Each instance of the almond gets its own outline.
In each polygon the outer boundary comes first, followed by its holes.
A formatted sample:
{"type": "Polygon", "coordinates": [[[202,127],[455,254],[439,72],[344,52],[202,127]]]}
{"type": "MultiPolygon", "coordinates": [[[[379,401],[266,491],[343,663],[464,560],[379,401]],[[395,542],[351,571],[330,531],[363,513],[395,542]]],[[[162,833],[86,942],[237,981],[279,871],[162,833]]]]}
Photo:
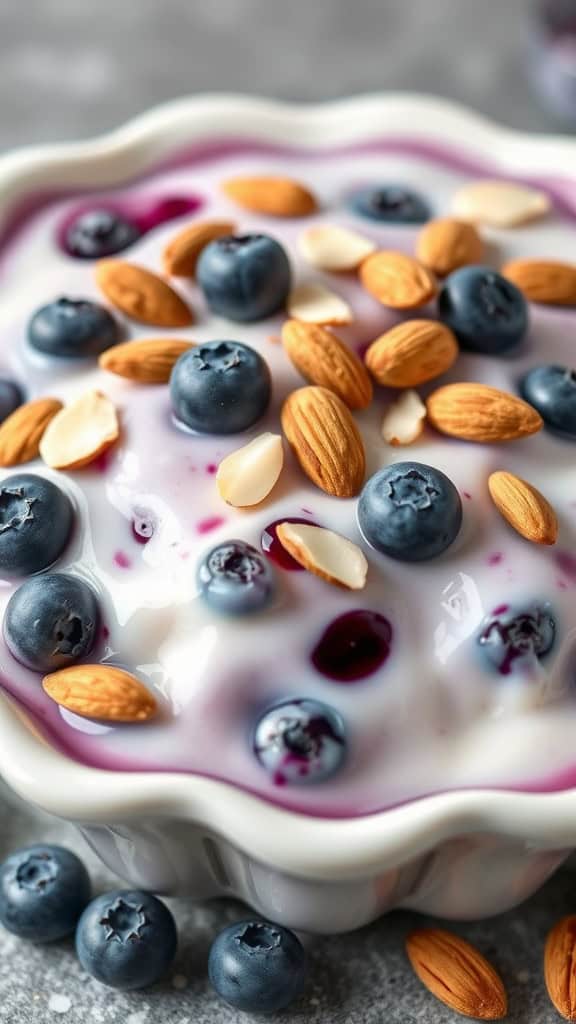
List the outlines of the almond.
{"type": "Polygon", "coordinates": [[[76,469],[91,463],[119,439],[119,425],[116,410],[109,398],[99,391],[94,390],[88,392],[72,403],[61,409],[50,422],[42,437],[39,447],[41,457],[49,467],[57,469],[76,469]]]}
{"type": "Polygon", "coordinates": [[[376,249],[375,243],[354,231],[336,225],[323,224],[310,227],[299,237],[299,249],[304,259],[313,266],[321,270],[332,272],[344,272],[356,269],[362,261],[376,249]]]}
{"type": "Polygon", "coordinates": [[[576,266],[558,261],[527,259],[520,259],[508,263],[502,269],[502,274],[519,288],[528,300],[536,303],[571,306],[576,305],[576,266]]]}
{"type": "Polygon", "coordinates": [[[308,524],[282,523],[276,527],[276,534],[284,549],[305,569],[331,584],[350,590],[359,590],[365,587],[368,568],[368,563],[364,554],[360,548],[346,538],[328,529],[308,524]]]}
{"type": "Polygon", "coordinates": [[[360,278],[363,285],[382,305],[398,309],[409,309],[421,306],[429,302],[436,295],[436,283],[434,278],[426,267],[415,259],[401,252],[381,250],[371,255],[360,266],[360,278]]]}
{"type": "Polygon", "coordinates": [[[169,240],[163,251],[163,266],[165,274],[172,276],[191,278],[195,276],[197,262],[201,252],[210,242],[222,237],[233,234],[235,230],[235,223],[228,221],[198,221],[184,228],[169,240]]]}
{"type": "Polygon", "coordinates": [[[130,341],[113,346],[102,353],[99,359],[99,365],[103,369],[133,381],[146,384],[163,384],[168,382],[174,365],[181,355],[192,347],[193,343],[182,339],[170,338],[153,338],[130,341]]]}
{"type": "Polygon", "coordinates": [[[264,433],[254,439],[246,445],[232,452],[219,465],[216,477],[217,486],[221,497],[229,504],[236,507],[251,507],[263,501],[273,489],[282,471],[284,459],[283,443],[280,434],[264,433]]]}
{"type": "Polygon", "coordinates": [[[327,493],[339,497],[351,497],[359,493],[363,483],[366,469],[364,446],[360,433],[348,408],[336,394],[322,387],[308,386],[295,391],[285,401],[282,411],[282,428],[304,472],[316,485],[327,493]]]}
{"type": "Polygon", "coordinates": [[[194,321],[189,307],[167,282],[147,269],[121,260],[107,259],[99,262],[96,266],[96,281],[106,298],[119,310],[132,319],[150,325],[162,327],[186,327],[194,321]]]}
{"type": "Polygon", "coordinates": [[[490,475],[488,483],[490,494],[497,508],[510,525],[522,536],[528,540],[538,544],[549,545],[555,544],[558,536],[558,521],[554,510],[546,498],[532,485],[511,473],[497,470],[490,475]]]}
{"type": "Polygon", "coordinates": [[[481,262],[484,252],[484,243],[474,225],[454,218],[439,218],[429,221],[422,229],[417,239],[416,255],[423,264],[439,276],[445,276],[460,267],[481,262]]]}
{"type": "Polygon", "coordinates": [[[542,418],[532,406],[511,394],[483,384],[475,383],[456,383],[441,387],[430,395],[427,402],[428,421],[440,432],[455,437],[471,441],[488,443],[519,439],[538,432],[543,426],[542,418]]]}
{"type": "Polygon", "coordinates": [[[426,419],[426,407],[417,392],[413,390],[406,390],[389,406],[385,413],[381,430],[383,439],[389,444],[396,447],[414,443],[422,434],[426,419]]]}
{"type": "Polygon", "coordinates": [[[253,177],[236,177],[223,182],[222,188],[226,195],[241,207],[264,215],[289,218],[307,216],[317,210],[317,204],[313,195],[305,186],[290,178],[277,176],[257,176],[253,177]]]}
{"type": "Polygon", "coordinates": [[[353,318],[352,312],[347,302],[322,284],[311,283],[297,286],[290,292],[287,303],[287,309],[289,316],[304,322],[335,326],[348,324],[352,322],[353,318]]]}
{"type": "Polygon", "coordinates": [[[334,392],[352,409],[363,409],[369,405],[373,396],[373,386],[367,371],[361,360],[338,338],[324,327],[295,320],[287,320],[282,329],[282,339],[284,348],[294,365],[305,378],[312,383],[322,386],[334,392]]]}
{"type": "Polygon", "coordinates": [[[78,715],[103,721],[128,722],[144,722],[154,717],[157,712],[156,700],[143,684],[133,675],[117,667],[100,664],[80,664],[53,673],[44,677],[42,684],[45,691],[57,704],[78,715]]]}
{"type": "Polygon", "coordinates": [[[447,371],[454,363],[459,353],[459,347],[455,336],[449,328],[436,321],[420,319],[400,323],[374,341],[365,353],[365,362],[373,377],[380,385],[401,388],[414,387],[433,379],[447,371]]]}
{"type": "Polygon", "coordinates": [[[468,183],[458,190],[453,198],[452,211],[455,216],[464,220],[500,228],[514,227],[544,216],[550,211],[551,204],[547,194],[538,189],[512,182],[495,180],[480,180],[468,183]]]}
{"type": "Polygon", "coordinates": [[[3,421],[0,427],[0,466],[4,467],[21,464],[35,459],[39,454],[40,441],[48,425],[54,417],[62,408],[62,403],[56,399],[50,398],[42,398],[25,403],[19,407],[3,421]]]}
{"type": "Polygon", "coordinates": [[[570,1021],[576,1021],[576,914],[562,918],[550,931],[546,941],[544,959],[544,972],[547,991],[554,1006],[560,1015],[570,1021]]]}
{"type": "Polygon", "coordinates": [[[460,937],[450,932],[435,928],[418,930],[409,935],[406,944],[408,958],[418,978],[433,995],[451,1009],[465,1016],[482,1020],[499,1020],[507,1015],[507,997],[503,982],[493,967],[477,949],[460,937]]]}

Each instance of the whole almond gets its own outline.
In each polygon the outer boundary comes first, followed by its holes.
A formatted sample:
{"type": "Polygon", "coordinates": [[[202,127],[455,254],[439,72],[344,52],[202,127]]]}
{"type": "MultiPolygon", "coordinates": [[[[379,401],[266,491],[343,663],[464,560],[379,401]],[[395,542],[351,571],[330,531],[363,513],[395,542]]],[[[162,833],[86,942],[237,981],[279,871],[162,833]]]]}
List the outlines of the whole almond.
{"type": "Polygon", "coordinates": [[[96,281],[106,298],[119,310],[132,319],[150,325],[162,327],[180,327],[187,326],[193,322],[191,310],[181,297],[160,277],[145,268],[121,260],[107,259],[96,264],[96,281]]]}
{"type": "Polygon", "coordinates": [[[455,336],[449,328],[435,320],[415,319],[397,325],[374,341],[365,353],[365,362],[375,380],[381,385],[398,388],[411,388],[433,379],[447,371],[454,363],[459,353],[459,347],[455,336]]]}
{"type": "Polygon", "coordinates": [[[59,400],[51,398],[41,398],[26,403],[15,410],[0,426],[0,466],[4,467],[21,464],[35,459],[39,454],[39,447],[41,439],[49,423],[62,408],[62,404],[59,400]]]}
{"type": "Polygon", "coordinates": [[[282,339],[284,348],[294,365],[305,378],[312,383],[322,386],[334,392],[352,409],[363,409],[369,405],[373,396],[372,383],[365,367],[357,355],[353,352],[338,338],[324,327],[292,319],[287,321],[282,327],[282,339]]]}
{"type": "Polygon", "coordinates": [[[115,666],[99,664],[80,664],[53,673],[44,677],[42,684],[45,691],[56,703],[70,711],[81,716],[98,720],[130,723],[146,722],[157,714],[157,702],[150,692],[135,676],[115,666]]]}
{"type": "Polygon", "coordinates": [[[255,176],[251,177],[235,177],[222,183],[222,189],[227,196],[239,205],[254,212],[270,216],[293,218],[306,216],[314,212],[317,208],[316,200],[308,188],[291,178],[278,176],[255,176]]]}
{"type": "Polygon", "coordinates": [[[444,276],[461,267],[481,262],[484,252],[484,243],[474,225],[454,218],[439,218],[429,221],[421,230],[417,240],[416,255],[421,262],[437,275],[444,276]]]}
{"type": "Polygon", "coordinates": [[[480,383],[456,383],[443,386],[432,393],[427,400],[428,421],[441,433],[469,441],[491,443],[518,439],[534,434],[542,428],[543,422],[539,414],[532,406],[511,394],[480,383]]]}
{"type": "Polygon", "coordinates": [[[360,265],[360,278],[363,285],[382,305],[397,309],[407,309],[416,308],[429,302],[436,294],[436,282],[428,269],[414,258],[401,252],[381,250],[371,255],[360,265]]]}
{"type": "Polygon", "coordinates": [[[562,918],[550,931],[546,941],[544,959],[544,972],[547,991],[554,1006],[560,1015],[570,1021],[576,1021],[576,914],[562,918]]]}
{"type": "Polygon", "coordinates": [[[340,398],[332,392],[320,386],[309,386],[294,391],[285,401],[282,411],[282,428],[304,472],[316,485],[327,493],[337,497],[351,497],[359,493],[365,477],[366,466],[363,442],[357,426],[348,408],[340,398]]]}
{"type": "Polygon", "coordinates": [[[455,934],[441,929],[420,929],[409,935],[406,944],[407,955],[418,978],[433,995],[452,1010],[474,1019],[485,1020],[499,1020],[507,1015],[507,997],[503,982],[493,967],[476,948],[455,934]]]}
{"type": "Polygon", "coordinates": [[[576,305],[576,266],[558,261],[529,259],[521,259],[510,262],[503,267],[502,274],[522,291],[526,298],[535,303],[570,306],[576,305]]]}
{"type": "Polygon", "coordinates": [[[172,276],[194,278],[197,262],[201,252],[211,241],[233,234],[235,230],[235,223],[228,221],[198,221],[182,229],[170,239],[163,251],[163,266],[165,274],[172,276]]]}
{"type": "Polygon", "coordinates": [[[496,471],[490,475],[488,483],[490,494],[497,508],[510,525],[522,536],[528,540],[538,544],[549,545],[555,544],[558,536],[558,522],[554,509],[540,491],[524,480],[511,473],[503,471],[496,471]]]}
{"type": "Polygon", "coordinates": [[[193,343],[185,340],[173,338],[154,338],[131,341],[113,346],[99,356],[99,365],[103,369],[133,381],[146,384],[163,384],[169,381],[172,368],[180,356],[191,348],[193,343]]]}

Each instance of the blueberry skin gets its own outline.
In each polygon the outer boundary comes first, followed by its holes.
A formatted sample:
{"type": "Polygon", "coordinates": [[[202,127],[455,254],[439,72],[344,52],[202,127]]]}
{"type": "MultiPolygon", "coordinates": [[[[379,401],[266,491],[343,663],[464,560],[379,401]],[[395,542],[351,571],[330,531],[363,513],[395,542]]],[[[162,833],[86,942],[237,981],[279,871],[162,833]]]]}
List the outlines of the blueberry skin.
{"type": "Polygon", "coordinates": [[[272,316],[285,306],[291,284],[291,272],[289,260],[283,247],[272,237],[262,234],[248,234],[236,236],[224,236],[208,244],[201,252],[197,266],[196,276],[211,311],[233,321],[244,322],[253,322],[272,316]]]}
{"type": "Polygon", "coordinates": [[[13,593],[6,607],[3,625],[3,634],[7,647],[16,659],[27,667],[38,672],[50,672],[72,665],[89,654],[94,645],[100,617],[97,597],[91,587],[80,578],[61,573],[48,573],[28,579],[13,593]]]}
{"type": "Polygon", "coordinates": [[[123,217],[117,212],[107,209],[94,209],[79,214],[68,227],[65,239],[65,246],[69,254],[79,259],[96,259],[112,255],[127,248],[139,239],[141,232],[137,224],[123,217]]]}
{"type": "Polygon", "coordinates": [[[468,266],[455,271],[447,277],[438,297],[438,308],[440,319],[453,330],[463,348],[470,351],[490,355],[496,355],[506,352],[520,343],[529,328],[529,307],[524,295],[516,286],[488,266],[468,266]]]}
{"type": "Polygon", "coordinates": [[[489,667],[496,670],[502,675],[508,675],[519,669],[529,667],[547,655],[553,648],[557,633],[557,624],[549,603],[532,603],[517,607],[502,605],[484,620],[477,637],[477,642],[489,667]]]}
{"type": "Polygon", "coordinates": [[[284,1008],[301,994],[306,979],[307,961],[305,951],[295,934],[283,927],[263,921],[256,920],[241,922],[231,925],[219,934],[213,943],[209,954],[208,971],[211,983],[218,994],[225,1002],[237,1009],[249,1013],[274,1013],[284,1008]]]}
{"type": "Polygon", "coordinates": [[[446,475],[436,468],[416,462],[400,462],[382,469],[369,479],[360,494],[357,513],[360,529],[368,543],[377,550],[400,561],[415,562],[427,560],[439,555],[456,540],[462,521],[462,502],[454,485],[446,475]]]}
{"type": "Polygon", "coordinates": [[[266,413],[271,397],[271,375],[266,362],[254,349],[235,341],[224,340],[210,342],[193,347],[182,355],[173,367],[170,380],[170,393],[173,411],[177,419],[196,432],[220,435],[227,435],[246,431],[266,413]]]}
{"type": "Polygon", "coordinates": [[[24,399],[21,388],[14,381],[4,378],[0,378],[0,423],[2,422],[23,403],[24,399]]]}
{"type": "Polygon", "coordinates": [[[347,197],[347,204],[353,212],[364,218],[385,223],[398,224],[423,224],[431,217],[431,212],[427,203],[419,194],[408,188],[394,184],[379,186],[369,186],[357,189],[347,197]]]}
{"type": "Polygon", "coordinates": [[[254,753],[277,785],[293,784],[306,785],[325,781],[334,775],[343,765],[346,755],[346,735],[344,723],[339,713],[329,706],[313,699],[294,699],[283,701],[268,709],[259,720],[254,731],[253,742],[254,753]]]}
{"type": "Polygon", "coordinates": [[[143,988],[153,984],[163,976],[173,961],[177,946],[177,932],[173,916],[164,903],[147,892],[134,890],[118,890],[99,896],[86,907],[77,926],[76,937],[76,952],[82,966],[90,975],[109,987],[127,991],[143,988]]]}
{"type": "Polygon", "coordinates": [[[59,846],[38,844],[15,852],[0,865],[0,922],[6,929],[22,938],[41,943],[50,942],[61,939],[73,933],[80,916],[91,897],[91,883],[85,867],[74,853],[59,846]]]}
{"type": "Polygon", "coordinates": [[[263,610],[272,601],[275,591],[275,578],[268,562],[257,549],[241,540],[228,540],[211,549],[200,561],[197,570],[197,583],[201,596],[216,611],[232,616],[250,614],[263,610]]]}
{"type": "Polygon", "coordinates": [[[28,339],[31,346],[42,353],[55,357],[82,358],[98,355],[121,340],[120,326],[106,308],[94,302],[83,299],[75,300],[63,297],[36,310],[28,325],[28,339]]]}
{"type": "Polygon", "coordinates": [[[10,578],[26,576],[40,571],[51,565],[59,558],[69,541],[74,523],[74,510],[69,497],[52,481],[39,475],[30,473],[19,473],[6,478],[0,484],[0,578],[10,578]]]}
{"type": "Polygon", "coordinates": [[[523,398],[539,412],[546,425],[555,432],[565,437],[576,438],[576,370],[556,365],[543,365],[534,368],[526,374],[521,382],[520,389],[523,398]]]}

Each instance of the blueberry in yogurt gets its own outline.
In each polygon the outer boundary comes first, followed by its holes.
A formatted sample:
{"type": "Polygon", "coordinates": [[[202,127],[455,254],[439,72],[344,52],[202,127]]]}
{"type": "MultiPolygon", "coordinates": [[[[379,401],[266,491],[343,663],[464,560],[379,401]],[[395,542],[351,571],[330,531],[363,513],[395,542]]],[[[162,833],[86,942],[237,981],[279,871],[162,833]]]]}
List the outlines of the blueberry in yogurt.
{"type": "Polygon", "coordinates": [[[3,635],[8,648],[18,661],[37,672],[50,672],[73,664],[90,653],[95,641],[99,620],[99,607],[97,598],[91,587],[81,579],[64,573],[48,573],[28,579],[13,593],[6,607],[3,625],[3,635]]]}
{"type": "Polygon", "coordinates": [[[24,399],[21,388],[13,380],[5,378],[0,378],[0,424],[6,419],[22,404],[24,399]]]}
{"type": "Polygon", "coordinates": [[[331,777],[341,768],[346,756],[346,738],[344,722],[338,712],[324,703],[311,699],[293,699],[284,701],[268,709],[262,716],[256,726],[253,739],[253,748],[257,758],[277,785],[293,784],[303,785],[321,782],[331,777]]]}
{"type": "Polygon", "coordinates": [[[6,929],[20,937],[41,943],[59,940],[72,933],[82,912],[90,899],[91,891],[90,879],[84,865],[74,853],[59,846],[45,844],[27,847],[12,854],[0,865],[0,922],[6,929]]]}
{"type": "Polygon", "coordinates": [[[235,1009],[252,1014],[274,1013],[280,1011],[300,995],[305,982],[307,963],[305,951],[296,935],[284,927],[261,920],[239,922],[231,925],[219,934],[212,945],[209,956],[208,970],[211,983],[220,997],[235,1009]]]}
{"type": "Polygon", "coordinates": [[[400,185],[389,184],[380,186],[370,186],[359,188],[349,194],[347,201],[349,208],[355,213],[364,218],[390,224],[423,224],[430,218],[430,210],[428,204],[418,193],[411,189],[400,185]]]}
{"type": "Polygon", "coordinates": [[[261,418],[267,410],[271,396],[271,376],[267,364],[257,351],[239,342],[227,340],[209,342],[194,347],[184,353],[174,365],[170,379],[170,393],[173,411],[177,420],[198,433],[227,435],[245,431],[261,418]]]}
{"type": "Polygon", "coordinates": [[[197,568],[197,582],[201,596],[214,610],[229,615],[239,615],[250,614],[264,609],[271,603],[275,590],[275,581],[272,569],[267,561],[257,549],[241,540],[228,540],[216,546],[203,557],[197,568]]]}
{"type": "Polygon", "coordinates": [[[111,209],[98,208],[80,213],[71,222],[66,232],[65,247],[69,254],[79,259],[98,259],[112,255],[126,249],[140,238],[141,232],[137,224],[111,209]]]}
{"type": "Polygon", "coordinates": [[[534,368],[525,375],[521,382],[520,388],[523,398],[539,412],[547,427],[558,434],[576,439],[576,370],[556,365],[542,365],[534,368]]]}
{"type": "Polygon", "coordinates": [[[82,358],[98,355],[121,340],[119,324],[106,308],[90,300],[61,297],[35,311],[28,325],[28,339],[31,346],[37,350],[51,356],[71,358],[82,358]]]}
{"type": "Polygon", "coordinates": [[[502,675],[508,675],[543,658],[551,651],[555,641],[557,630],[556,622],[549,604],[532,603],[523,607],[499,606],[482,624],[477,641],[488,664],[502,675]]]}
{"type": "Polygon", "coordinates": [[[74,522],[74,513],[71,501],[62,489],[50,480],[39,475],[30,473],[20,473],[7,478],[0,483],[0,579],[31,575],[52,565],[61,555],[69,540],[74,522]]]}
{"type": "Polygon", "coordinates": [[[201,252],[197,266],[197,279],[212,312],[231,320],[241,322],[254,322],[271,316],[284,308],[291,284],[291,272],[289,260],[283,247],[272,237],[263,234],[226,235],[209,243],[201,252]]]}
{"type": "Polygon", "coordinates": [[[506,352],[520,343],[528,330],[529,320],[528,304],[523,294],[515,285],[488,266],[469,266],[456,270],[447,277],[438,297],[438,309],[440,318],[456,335],[462,347],[467,350],[488,355],[497,355],[506,352]]]}

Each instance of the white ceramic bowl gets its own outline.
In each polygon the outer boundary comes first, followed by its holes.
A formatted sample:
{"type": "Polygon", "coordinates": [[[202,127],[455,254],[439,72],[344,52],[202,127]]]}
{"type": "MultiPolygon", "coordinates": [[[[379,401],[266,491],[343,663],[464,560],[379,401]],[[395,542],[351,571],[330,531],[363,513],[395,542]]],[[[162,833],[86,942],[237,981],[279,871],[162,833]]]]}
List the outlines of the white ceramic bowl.
{"type": "MultiPolygon", "coordinates": [[[[393,907],[409,907],[447,917],[470,918],[499,913],[533,893],[576,845],[576,791],[531,795],[487,790],[453,792],[422,799],[378,814],[347,820],[318,819],[282,810],[228,784],[192,775],[129,773],[97,770],[79,765],[49,747],[11,702],[0,698],[0,770],[8,784],[25,799],[58,816],[75,822],[104,861],[132,884],[167,893],[184,893],[200,898],[229,894],[241,898],[269,917],[302,930],[332,932],[355,928],[393,907]]],[[[103,187],[126,183],[193,142],[231,135],[317,148],[364,141],[388,135],[455,147],[465,146],[470,157],[486,158],[503,173],[561,175],[576,164],[576,141],[514,134],[446,102],[409,95],[374,96],[317,106],[288,105],[243,97],[218,95],[181,100],[155,110],[106,137],[83,143],[39,147],[11,154],[0,161],[0,225],[26,196],[50,189],[103,187]]]]}

